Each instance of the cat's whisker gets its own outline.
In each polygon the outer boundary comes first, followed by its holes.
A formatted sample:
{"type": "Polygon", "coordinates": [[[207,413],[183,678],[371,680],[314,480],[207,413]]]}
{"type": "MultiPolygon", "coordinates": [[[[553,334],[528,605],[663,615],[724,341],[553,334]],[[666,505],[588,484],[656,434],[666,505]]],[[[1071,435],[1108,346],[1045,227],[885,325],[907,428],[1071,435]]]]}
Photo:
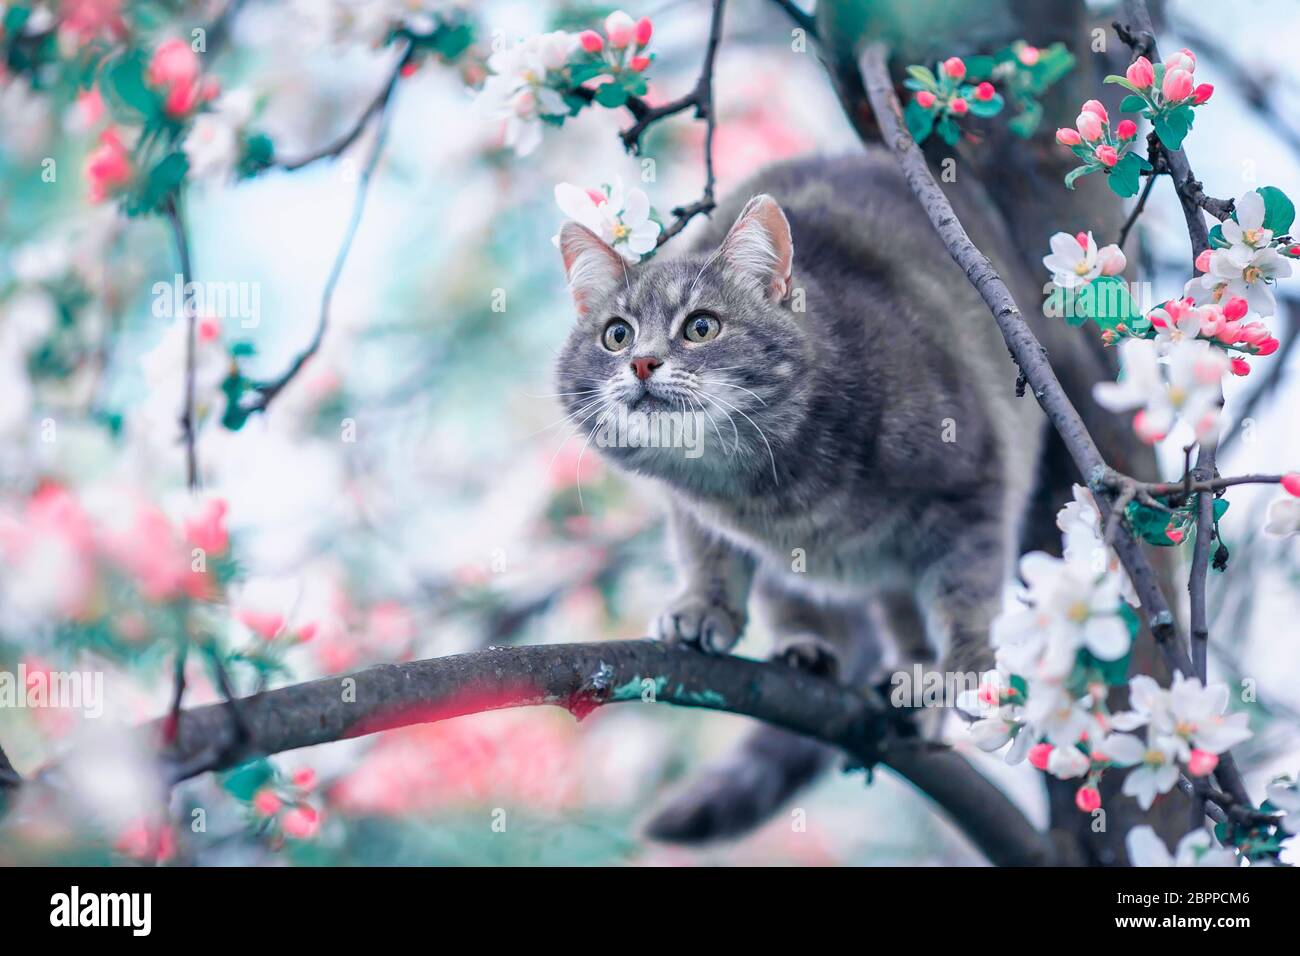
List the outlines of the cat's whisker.
{"type": "MultiPolygon", "coordinates": [[[[731,408],[746,419],[755,429],[764,442],[768,452],[775,483],[779,484],[779,479],[776,466],[774,453],[771,445],[761,427],[747,414],[741,409],[721,399],[717,396],[708,396],[716,401],[721,402],[731,408]]],[[[708,393],[700,393],[707,396],[708,393]]]]}
{"type": "Polygon", "coordinates": [[[728,454],[734,454],[739,452],[739,439],[738,428],[734,419],[728,410],[717,399],[706,392],[701,391],[697,394],[702,398],[715,404],[728,420],[733,430],[733,450],[728,454]]]}
{"type": "MultiPolygon", "coordinates": [[[[712,424],[719,441],[719,447],[726,451],[725,441],[716,421],[703,403],[698,400],[694,395],[688,396],[693,404],[699,408],[712,424]]],[[[729,456],[735,453],[735,449],[726,452],[729,456]]]]}
{"type": "Polygon", "coordinates": [[[580,511],[585,513],[585,505],[582,492],[582,476],[581,467],[583,458],[592,439],[607,416],[616,410],[615,403],[611,402],[592,427],[581,450],[575,466],[575,479],[580,511]]]}
{"type": "Polygon", "coordinates": [[[768,403],[754,391],[745,387],[724,382],[712,379],[703,379],[702,381],[706,384],[728,387],[744,391],[751,395],[763,405],[768,403]]]}
{"type": "Polygon", "coordinates": [[[559,444],[548,465],[545,473],[549,475],[553,468],[556,459],[565,446],[572,437],[578,433],[584,423],[594,415],[601,413],[603,409],[613,405],[613,399],[604,399],[603,403],[585,416],[565,436],[559,444]]]}
{"type": "Polygon", "coordinates": [[[570,422],[583,412],[602,400],[601,396],[599,396],[585,403],[575,410],[566,414],[552,423],[524,436],[522,440],[528,440],[565,423],[570,422]]]}

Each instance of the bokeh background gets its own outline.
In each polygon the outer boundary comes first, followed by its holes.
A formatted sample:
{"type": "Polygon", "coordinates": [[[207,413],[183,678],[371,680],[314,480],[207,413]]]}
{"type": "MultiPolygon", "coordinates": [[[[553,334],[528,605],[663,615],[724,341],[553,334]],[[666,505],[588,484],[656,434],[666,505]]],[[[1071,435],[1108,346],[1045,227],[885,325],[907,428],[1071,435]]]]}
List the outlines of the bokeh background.
{"type": "MultiPolygon", "coordinates": [[[[69,88],[34,89],[24,77],[0,70],[0,670],[96,670],[106,674],[103,717],[58,709],[0,708],[0,743],[22,773],[75,750],[66,806],[17,806],[4,825],[0,861],[357,864],[978,864],[980,856],[908,786],[886,775],[832,774],[750,840],[699,851],[646,843],[638,826],[657,799],[746,728],[743,718],[646,704],[605,709],[579,723],[560,709],[527,709],[467,717],[279,756],[236,774],[191,781],[162,802],[143,755],[128,748],[120,729],[166,713],[178,640],[217,642],[242,692],[364,667],[497,645],[636,638],[674,586],[655,498],[605,467],[562,422],[550,369],[572,315],[552,237],[563,218],[552,196],[556,183],[640,185],[661,214],[700,195],[704,126],[685,115],[657,125],[644,140],[654,178],[619,143],[625,111],[587,108],[522,158],[503,146],[503,126],[475,109],[475,85],[493,41],[599,25],[610,6],[546,2],[480,2],[460,7],[475,25],[475,46],[451,65],[431,58],[397,84],[384,146],[321,350],[270,407],[235,430],[221,424],[232,352],[248,379],[273,378],[312,339],[326,277],[345,233],[374,126],[340,157],[291,172],[273,168],[237,183],[189,182],[183,194],[195,279],[255,284],[262,318],[255,329],[226,318],[199,345],[201,497],[188,495],[179,432],[184,340],[180,321],[154,315],[152,285],[177,273],[176,248],[162,216],[123,217],[112,202],[90,203],[82,168],[102,125],[69,88]],[[230,539],[218,589],[180,621],[174,596],[152,600],[144,584],[197,512],[223,501],[230,539]]],[[[249,1],[230,22],[229,38],[203,65],[226,89],[249,88],[257,104],[254,123],[283,157],[308,154],[347,130],[386,80],[394,50],[376,46],[372,19],[344,0],[249,1]]],[[[1192,46],[1217,94],[1187,145],[1208,192],[1226,197],[1266,183],[1300,194],[1300,130],[1292,126],[1300,80],[1291,45],[1300,17],[1294,3],[1170,3],[1167,47],[1192,46]]],[[[1252,739],[1238,755],[1255,785],[1300,768],[1300,578],[1295,544],[1262,536],[1263,510],[1276,489],[1236,488],[1223,526],[1233,563],[1212,581],[1212,678],[1258,682],[1252,739]]],[[[790,23],[771,2],[730,2],[715,84],[717,181],[722,195],[765,162],[861,148],[813,52],[792,50],[790,23]]],[[[1234,420],[1263,379],[1268,392],[1221,460],[1223,473],[1293,470],[1299,458],[1293,331],[1300,298],[1282,288],[1276,377],[1262,360],[1249,378],[1229,382],[1228,417],[1234,420]]],[[[648,99],[656,103],[689,90],[703,55],[709,4],[650,0],[629,13],[655,22],[648,99]]],[[[1160,184],[1141,222],[1139,263],[1161,299],[1183,286],[1187,237],[1173,192],[1160,184]]],[[[155,43],[214,20],[223,4],[105,2],[52,4],[56,18],[87,8],[113,12],[155,43]]],[[[1043,823],[1047,809],[1037,774],[978,752],[952,727],[953,740],[1043,823]]],[[[188,703],[217,699],[203,656],[190,654],[188,703]]],[[[771,637],[756,629],[737,652],[761,657],[771,637]]],[[[374,3],[395,18],[413,5],[374,3]]]]}

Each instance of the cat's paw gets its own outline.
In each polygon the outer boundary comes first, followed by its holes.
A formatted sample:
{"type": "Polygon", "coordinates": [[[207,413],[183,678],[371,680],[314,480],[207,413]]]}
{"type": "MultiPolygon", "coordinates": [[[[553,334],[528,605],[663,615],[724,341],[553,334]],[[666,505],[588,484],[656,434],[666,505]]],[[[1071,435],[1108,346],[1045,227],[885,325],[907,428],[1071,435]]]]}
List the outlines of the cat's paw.
{"type": "Polygon", "coordinates": [[[744,624],[742,616],[723,606],[696,595],[684,595],[676,600],[658,616],[652,624],[652,632],[657,639],[666,643],[682,643],[698,647],[705,652],[721,654],[730,650],[738,642],[744,624]]]}
{"type": "Polygon", "coordinates": [[[828,641],[815,635],[801,634],[779,640],[773,653],[772,658],[796,669],[811,674],[833,680],[839,680],[840,663],[834,648],[828,641]]]}

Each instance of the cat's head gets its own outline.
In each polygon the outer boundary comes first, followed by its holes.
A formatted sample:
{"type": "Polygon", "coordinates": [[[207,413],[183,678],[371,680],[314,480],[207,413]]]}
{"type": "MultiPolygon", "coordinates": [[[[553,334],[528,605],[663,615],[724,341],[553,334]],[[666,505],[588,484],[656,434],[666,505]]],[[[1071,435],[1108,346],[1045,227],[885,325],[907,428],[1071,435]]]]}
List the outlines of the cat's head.
{"type": "Polygon", "coordinates": [[[719,247],[709,252],[632,266],[590,230],[570,221],[560,231],[559,243],[578,319],[559,356],[556,380],[577,433],[622,467],[702,490],[723,491],[759,474],[768,480],[779,470],[781,446],[794,432],[806,404],[804,377],[808,359],[803,323],[790,306],[793,247],[788,220],[772,197],[760,194],[747,204],[719,247]]]}

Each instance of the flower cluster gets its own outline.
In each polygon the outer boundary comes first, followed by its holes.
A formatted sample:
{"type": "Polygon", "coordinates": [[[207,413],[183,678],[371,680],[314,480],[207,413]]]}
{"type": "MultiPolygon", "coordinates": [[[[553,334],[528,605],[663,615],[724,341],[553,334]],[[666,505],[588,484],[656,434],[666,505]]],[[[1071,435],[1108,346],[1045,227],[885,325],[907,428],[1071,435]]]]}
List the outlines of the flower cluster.
{"type": "Polygon", "coordinates": [[[951,57],[936,66],[936,72],[918,64],[908,68],[909,78],[904,85],[917,92],[905,110],[905,118],[909,131],[917,142],[922,142],[934,131],[949,145],[954,145],[961,139],[957,119],[968,114],[984,118],[994,116],[1003,109],[1004,101],[991,82],[983,81],[976,84],[966,82],[967,65],[961,58],[951,57]]]}
{"type": "Polygon", "coordinates": [[[624,11],[616,11],[605,18],[605,36],[590,29],[579,34],[557,31],[528,37],[510,48],[496,52],[486,61],[489,72],[476,101],[479,111],[488,118],[505,121],[505,145],[521,156],[530,154],[540,145],[544,123],[558,125],[593,100],[604,107],[621,107],[630,96],[644,95],[647,86],[644,71],[653,59],[644,52],[654,30],[648,17],[635,21],[624,11]]]}
{"type": "MultiPolygon", "coordinates": [[[[630,262],[635,263],[656,248],[662,226],[653,216],[648,198],[642,190],[634,188],[625,191],[621,180],[616,180],[612,186],[607,184],[600,189],[584,189],[568,182],[555,186],[555,201],[567,217],[590,230],[630,262]]],[[[552,239],[558,246],[558,236],[552,239]]]]}
{"type": "MultiPolygon", "coordinates": [[[[1279,342],[1262,322],[1256,320],[1244,321],[1248,315],[1248,302],[1241,298],[1228,299],[1224,304],[1208,303],[1198,306],[1189,298],[1168,301],[1147,314],[1157,343],[1164,354],[1183,340],[1204,340],[1230,352],[1266,356],[1278,350],[1279,342]]],[[[1247,375],[1250,370],[1249,363],[1240,355],[1230,359],[1229,370],[1236,375],[1247,375]]]]}
{"type": "MultiPolygon", "coordinates": [[[[317,783],[316,773],[309,768],[302,768],[286,780],[267,763],[254,765],[254,773],[265,774],[265,779],[247,802],[252,813],[269,830],[273,842],[279,842],[284,837],[301,840],[310,839],[317,835],[321,824],[321,813],[306,799],[317,783]]],[[[227,787],[238,796],[240,787],[247,787],[248,782],[237,778],[234,787],[227,781],[227,787]]]]}
{"type": "Polygon", "coordinates": [[[1043,258],[1043,263],[1052,275],[1052,282],[1060,288],[1069,290],[1088,284],[1100,276],[1118,276],[1127,268],[1127,260],[1119,246],[1112,244],[1098,248],[1091,231],[1079,233],[1073,236],[1064,232],[1055,233],[1050,240],[1051,254],[1043,258]]]}
{"type": "Polygon", "coordinates": [[[1212,248],[1204,251],[1197,259],[1196,268],[1202,274],[1189,281],[1183,294],[1194,302],[1220,303],[1233,298],[1243,298],[1251,311],[1263,316],[1273,315],[1277,305],[1270,285],[1293,274],[1290,259],[1300,255],[1300,247],[1292,243],[1285,234],[1294,220],[1294,206],[1282,192],[1273,186],[1250,191],[1235,200],[1233,216],[1211,231],[1212,248]]]}
{"type": "Polygon", "coordinates": [[[1134,430],[1143,441],[1153,444],[1166,437],[1179,418],[1191,425],[1199,439],[1207,437],[1217,429],[1220,412],[1222,378],[1230,370],[1231,361],[1223,350],[1200,338],[1171,338],[1165,342],[1142,338],[1127,338],[1120,347],[1122,370],[1120,382],[1099,382],[1092,393],[1098,404],[1112,411],[1136,411],[1133,421],[1134,430]]]}
{"type": "Polygon", "coordinates": [[[1209,83],[1195,83],[1196,56],[1188,49],[1184,48],[1166,57],[1163,63],[1154,65],[1144,56],[1139,56],[1128,68],[1124,76],[1113,75],[1106,77],[1105,82],[1119,84],[1131,92],[1120,103],[1123,112],[1138,112],[1150,120],[1158,137],[1170,149],[1179,149],[1194,120],[1193,108],[1202,105],[1211,98],[1215,88],[1209,83]]]}
{"type": "Polygon", "coordinates": [[[1138,152],[1134,151],[1137,132],[1136,124],[1131,120],[1121,120],[1112,131],[1109,114],[1102,103],[1094,99],[1085,102],[1076,120],[1075,127],[1058,129],[1056,135],[1057,142],[1069,148],[1084,163],[1065,176],[1065,185],[1072,190],[1079,177],[1099,172],[1104,173],[1112,190],[1123,198],[1137,194],[1140,173],[1152,171],[1151,164],[1138,152]]]}
{"type": "Polygon", "coordinates": [[[1130,683],[1132,711],[1111,714],[1106,704],[1111,687],[1123,684],[1137,621],[1129,605],[1137,605],[1131,586],[1112,549],[1104,542],[1100,511],[1085,490],[1076,485],[1075,498],[1057,516],[1065,547],[1062,559],[1035,552],[1021,558],[1022,606],[999,615],[992,628],[997,667],[975,695],[966,695],[958,707],[979,717],[969,728],[975,743],[988,752],[1010,745],[1004,759],[1013,764],[1027,758],[1033,766],[1060,779],[1082,779],[1075,804],[1087,813],[1100,807],[1099,779],[1111,767],[1135,768],[1126,777],[1122,790],[1146,808],[1176,783],[1181,768],[1194,777],[1212,773],[1221,753],[1250,736],[1245,715],[1224,716],[1228,692],[1224,684],[1205,688],[1198,680],[1176,675],[1173,686],[1165,691],[1147,676],[1135,676],[1130,683]],[[1145,741],[1133,732],[1145,727],[1145,741]]]}

